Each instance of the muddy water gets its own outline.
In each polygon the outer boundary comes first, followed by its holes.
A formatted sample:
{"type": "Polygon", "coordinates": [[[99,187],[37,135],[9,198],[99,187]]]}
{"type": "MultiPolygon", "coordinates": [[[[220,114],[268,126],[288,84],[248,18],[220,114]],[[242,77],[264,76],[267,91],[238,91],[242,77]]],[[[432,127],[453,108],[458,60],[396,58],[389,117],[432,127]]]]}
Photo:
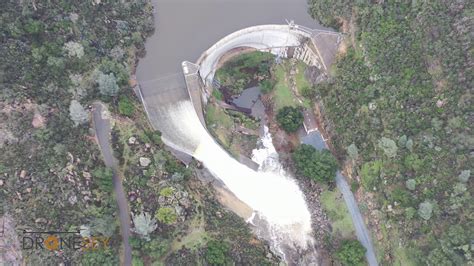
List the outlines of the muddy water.
{"type": "Polygon", "coordinates": [[[156,31],[154,35],[147,39],[146,46],[147,56],[140,60],[137,71],[137,76],[140,82],[161,78],[174,73],[181,73],[181,62],[185,60],[195,62],[202,53],[224,36],[246,27],[263,24],[286,24],[285,19],[292,20],[301,25],[313,28],[322,28],[308,15],[306,0],[154,0],[153,3],[155,7],[155,25],[156,31]]]}

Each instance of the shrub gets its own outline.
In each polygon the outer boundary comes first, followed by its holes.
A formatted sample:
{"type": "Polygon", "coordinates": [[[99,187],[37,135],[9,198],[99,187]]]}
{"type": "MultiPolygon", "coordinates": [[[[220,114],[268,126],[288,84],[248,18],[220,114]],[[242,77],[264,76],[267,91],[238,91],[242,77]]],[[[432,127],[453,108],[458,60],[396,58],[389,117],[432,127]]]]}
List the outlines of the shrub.
{"type": "Polygon", "coordinates": [[[149,234],[153,232],[157,227],[156,221],[153,218],[149,213],[145,212],[144,212],[137,215],[133,216],[133,222],[135,226],[135,232],[143,237],[148,240],[149,238],[149,234]]]}
{"type": "Polygon", "coordinates": [[[69,108],[71,120],[74,122],[75,126],[85,123],[88,121],[88,114],[87,112],[80,103],[76,100],[72,100],[69,108]]]}
{"type": "Polygon", "coordinates": [[[143,260],[139,257],[134,256],[132,259],[132,266],[143,266],[144,264],[143,260]]]}
{"type": "Polygon", "coordinates": [[[382,150],[383,150],[385,155],[390,158],[392,158],[396,156],[398,148],[395,142],[391,139],[384,137],[383,137],[379,140],[378,145],[382,150]]]}
{"type": "Polygon", "coordinates": [[[88,252],[84,252],[81,261],[83,266],[84,265],[99,265],[110,266],[119,264],[119,262],[117,254],[114,254],[112,249],[99,249],[88,252]]]}
{"type": "Polygon", "coordinates": [[[113,73],[108,74],[108,75],[101,72],[99,72],[98,76],[96,81],[97,81],[99,88],[99,90],[102,95],[111,96],[116,96],[119,90],[119,86],[117,84],[115,76],[113,73]]]}
{"type": "Polygon", "coordinates": [[[317,181],[327,182],[332,180],[335,176],[335,173],[337,169],[337,161],[328,150],[319,151],[314,148],[310,145],[302,144],[296,150],[293,154],[293,159],[296,166],[297,172],[304,176],[308,177],[317,181]]]}
{"type": "Polygon", "coordinates": [[[340,261],[343,265],[362,265],[364,261],[364,258],[366,250],[364,246],[357,240],[343,240],[340,248],[336,251],[336,256],[340,261]]]}
{"type": "Polygon", "coordinates": [[[261,81],[260,85],[262,93],[265,94],[266,94],[272,91],[276,82],[277,81],[275,81],[271,79],[270,80],[266,79],[262,81],[261,81]]]}
{"type": "Polygon", "coordinates": [[[356,160],[358,157],[358,150],[357,146],[353,143],[347,147],[347,152],[349,156],[350,159],[352,160],[356,160]]]}
{"type": "Polygon", "coordinates": [[[84,56],[84,51],[83,46],[79,43],[71,41],[68,42],[64,44],[64,48],[66,51],[69,57],[76,57],[80,59],[81,58],[84,56]]]}
{"type": "Polygon", "coordinates": [[[382,166],[382,162],[377,160],[375,161],[364,163],[361,170],[361,182],[363,187],[368,190],[372,190],[376,185],[378,179],[380,175],[380,171],[382,166]]]}
{"type": "Polygon", "coordinates": [[[97,168],[97,169],[93,171],[93,175],[97,181],[97,184],[100,189],[107,192],[111,192],[113,189],[113,183],[112,179],[113,177],[113,173],[111,169],[109,168],[97,168]]]}
{"type": "Polygon", "coordinates": [[[470,177],[470,170],[463,170],[458,177],[458,179],[460,182],[467,183],[470,177]]]}
{"type": "Polygon", "coordinates": [[[132,102],[129,98],[125,97],[121,97],[118,104],[119,113],[126,116],[131,117],[133,114],[135,110],[135,108],[132,102]]]}
{"type": "Polygon", "coordinates": [[[416,213],[416,209],[413,208],[413,207],[409,207],[405,209],[405,216],[407,220],[411,220],[415,215],[416,213]]]}
{"type": "Polygon", "coordinates": [[[422,203],[419,206],[418,212],[419,216],[425,220],[429,220],[431,217],[433,209],[433,205],[430,202],[426,201],[422,203]]]}
{"type": "Polygon", "coordinates": [[[212,240],[208,242],[207,247],[205,254],[205,258],[207,262],[211,265],[225,265],[228,260],[227,255],[229,248],[229,247],[225,242],[212,240]]]}
{"type": "Polygon", "coordinates": [[[276,117],[277,121],[282,128],[287,132],[294,132],[298,130],[298,129],[302,124],[304,119],[302,114],[299,109],[294,107],[286,106],[279,110],[277,115],[276,117]]]}
{"type": "Polygon", "coordinates": [[[416,189],[416,181],[413,179],[408,179],[406,182],[406,186],[409,190],[413,190],[412,191],[416,189]]]}
{"type": "Polygon", "coordinates": [[[173,189],[172,187],[166,187],[162,189],[159,192],[160,196],[168,197],[172,195],[173,195],[174,190],[173,189]]]}
{"type": "Polygon", "coordinates": [[[160,207],[155,216],[158,220],[159,221],[165,224],[171,225],[171,224],[175,223],[177,219],[177,215],[174,209],[169,207],[160,207]]]}

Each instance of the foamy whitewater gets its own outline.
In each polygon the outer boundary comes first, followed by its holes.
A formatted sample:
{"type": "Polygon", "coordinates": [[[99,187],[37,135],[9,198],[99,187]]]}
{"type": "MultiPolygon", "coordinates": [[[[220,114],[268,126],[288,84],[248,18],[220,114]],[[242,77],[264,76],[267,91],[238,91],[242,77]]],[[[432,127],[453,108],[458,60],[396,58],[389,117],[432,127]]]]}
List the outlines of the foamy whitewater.
{"type": "Polygon", "coordinates": [[[259,170],[256,171],[240,163],[232,157],[221,147],[215,141],[201,124],[190,101],[183,101],[170,108],[168,117],[173,121],[167,125],[174,127],[163,131],[163,141],[172,147],[190,154],[203,163],[210,172],[218,178],[241,200],[251,207],[257,215],[267,221],[270,228],[269,232],[273,247],[281,252],[282,245],[300,250],[306,249],[308,244],[312,243],[310,214],[302,192],[296,183],[282,168],[278,160],[278,155],[272,143],[271,135],[265,127],[265,136],[261,139],[262,148],[254,150],[252,159],[260,165],[259,170]],[[198,147],[193,151],[185,150],[181,147],[193,147],[198,147]],[[166,132],[174,132],[167,136],[166,132]],[[188,143],[179,143],[185,140],[188,143]]]}

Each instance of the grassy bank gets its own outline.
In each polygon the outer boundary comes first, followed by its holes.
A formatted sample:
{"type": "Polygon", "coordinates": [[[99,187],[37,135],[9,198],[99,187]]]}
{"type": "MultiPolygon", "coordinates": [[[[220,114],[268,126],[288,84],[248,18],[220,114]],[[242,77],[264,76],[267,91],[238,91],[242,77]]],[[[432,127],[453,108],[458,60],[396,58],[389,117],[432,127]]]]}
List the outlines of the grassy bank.
{"type": "Polygon", "coordinates": [[[339,236],[343,238],[350,238],[354,236],[355,232],[351,217],[346,206],[341,193],[336,187],[333,191],[326,189],[321,194],[321,203],[331,222],[333,236],[339,236]]]}

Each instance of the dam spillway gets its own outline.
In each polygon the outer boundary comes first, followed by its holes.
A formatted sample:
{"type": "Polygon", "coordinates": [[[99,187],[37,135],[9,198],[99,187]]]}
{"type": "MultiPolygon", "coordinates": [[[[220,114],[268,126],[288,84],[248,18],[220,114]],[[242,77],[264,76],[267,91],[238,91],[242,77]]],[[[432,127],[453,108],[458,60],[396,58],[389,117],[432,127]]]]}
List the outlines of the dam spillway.
{"type": "MultiPolygon", "coordinates": [[[[197,159],[237,197],[254,210],[253,221],[260,221],[258,225],[262,237],[270,241],[273,249],[281,254],[287,262],[298,263],[300,251],[311,248],[312,252],[309,261],[316,261],[316,254],[313,248],[313,244],[310,213],[303,194],[295,181],[282,168],[278,161],[278,155],[274,149],[269,132],[262,139],[267,156],[257,156],[260,164],[268,165],[256,171],[240,163],[226,152],[211,136],[205,128],[202,113],[202,104],[209,92],[206,87],[212,84],[212,79],[218,61],[225,52],[236,47],[248,47],[273,53],[282,57],[286,57],[287,48],[301,49],[296,54],[311,64],[325,68],[326,64],[312,42],[313,32],[307,29],[302,29],[293,25],[263,25],[243,29],[227,36],[205,51],[196,64],[182,62],[183,74],[169,75],[159,79],[141,82],[139,93],[152,126],[161,132],[164,143],[176,150],[187,154],[197,159]]],[[[327,33],[328,38],[334,42],[339,41],[338,35],[334,33],[327,33]]]]}

